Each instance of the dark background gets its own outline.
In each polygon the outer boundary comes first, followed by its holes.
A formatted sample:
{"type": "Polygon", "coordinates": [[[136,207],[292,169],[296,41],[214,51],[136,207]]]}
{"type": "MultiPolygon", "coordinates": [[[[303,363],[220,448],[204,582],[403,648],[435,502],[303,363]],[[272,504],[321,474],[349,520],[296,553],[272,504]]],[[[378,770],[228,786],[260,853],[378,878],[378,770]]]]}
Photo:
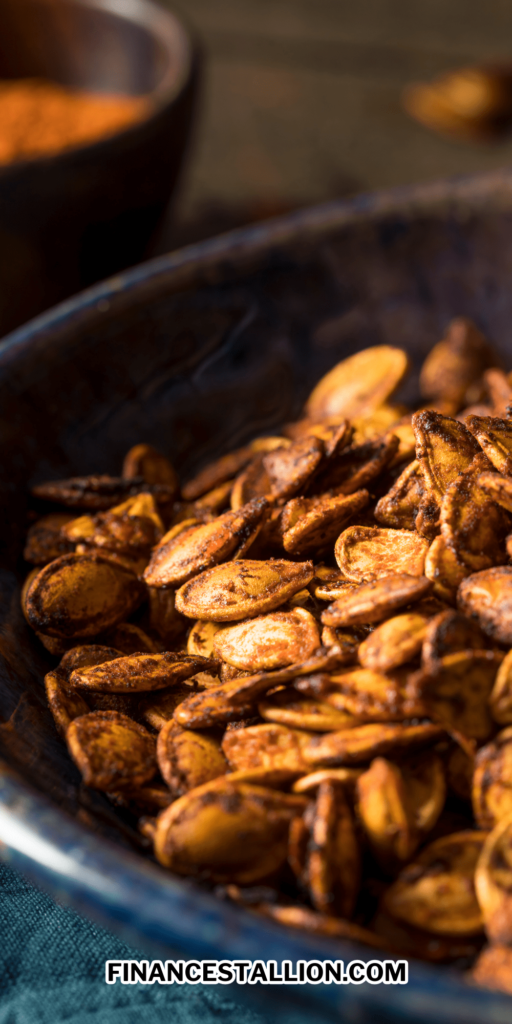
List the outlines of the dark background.
{"type": "Polygon", "coordinates": [[[202,100],[192,148],[174,208],[175,222],[158,241],[159,252],[262,217],[365,190],[484,170],[512,162],[512,138],[482,147],[441,139],[412,121],[400,107],[400,91],[409,80],[425,80],[444,70],[481,60],[512,58],[512,0],[185,0],[173,5],[199,33],[206,57],[202,100]]]}

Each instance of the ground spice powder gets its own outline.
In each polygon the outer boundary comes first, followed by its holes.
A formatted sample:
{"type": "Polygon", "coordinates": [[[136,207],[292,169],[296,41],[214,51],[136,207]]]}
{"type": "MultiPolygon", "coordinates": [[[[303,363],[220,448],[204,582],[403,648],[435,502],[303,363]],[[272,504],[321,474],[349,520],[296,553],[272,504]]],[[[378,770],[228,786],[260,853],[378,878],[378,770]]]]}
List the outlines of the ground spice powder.
{"type": "Polygon", "coordinates": [[[15,79],[0,81],[0,164],[7,164],[15,161],[53,154],[63,150],[93,142],[99,139],[119,132],[147,115],[149,104],[147,98],[75,91],[44,79],[15,79]]]}

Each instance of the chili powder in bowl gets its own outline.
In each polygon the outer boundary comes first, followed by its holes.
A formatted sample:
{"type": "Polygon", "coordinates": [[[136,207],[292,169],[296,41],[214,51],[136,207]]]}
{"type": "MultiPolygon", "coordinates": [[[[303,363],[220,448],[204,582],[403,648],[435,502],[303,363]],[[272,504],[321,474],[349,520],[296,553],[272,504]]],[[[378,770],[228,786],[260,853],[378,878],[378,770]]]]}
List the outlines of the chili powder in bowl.
{"type": "Polygon", "coordinates": [[[0,81],[0,166],[20,160],[55,155],[61,151],[88,144],[113,135],[135,124],[151,112],[151,104],[145,98],[118,94],[99,94],[80,90],[73,90],[44,79],[13,79],[0,81]]]}
{"type": "Polygon", "coordinates": [[[192,122],[197,85],[198,59],[194,41],[177,16],[148,0],[114,3],[106,0],[23,0],[21,17],[8,20],[9,6],[0,15],[0,336],[32,316],[83,287],[138,262],[164,214],[179,173],[192,122]]]}

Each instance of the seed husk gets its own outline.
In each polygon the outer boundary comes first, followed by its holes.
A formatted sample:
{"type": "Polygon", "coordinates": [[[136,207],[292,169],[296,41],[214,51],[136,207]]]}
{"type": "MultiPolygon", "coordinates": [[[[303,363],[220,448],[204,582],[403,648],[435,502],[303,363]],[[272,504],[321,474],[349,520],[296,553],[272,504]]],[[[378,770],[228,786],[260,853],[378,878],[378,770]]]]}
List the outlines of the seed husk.
{"type": "Polygon", "coordinates": [[[384,345],[366,349],[337,364],[316,386],[310,396],[306,405],[306,412],[312,419],[338,415],[350,418],[359,415],[367,415],[384,403],[396,389],[408,370],[408,358],[402,350],[384,345]]]}
{"type": "Polygon", "coordinates": [[[350,495],[368,487],[396,457],[399,447],[399,438],[390,433],[380,437],[347,447],[338,455],[328,460],[314,475],[307,490],[307,494],[318,496],[350,495]]]}
{"type": "Polygon", "coordinates": [[[474,457],[481,451],[476,441],[464,425],[456,420],[431,410],[414,414],[412,421],[417,442],[416,453],[423,475],[428,497],[440,506],[443,497],[449,485],[456,479],[459,474],[469,467],[474,457]]]}
{"type": "Polygon", "coordinates": [[[374,514],[379,523],[387,527],[411,530],[415,528],[416,519],[424,493],[424,482],[419,462],[415,458],[402,472],[388,492],[377,503],[374,514]]]}
{"type": "Polygon", "coordinates": [[[73,720],[67,729],[66,740],[70,754],[80,770],[86,785],[105,791],[133,789],[142,786],[153,778],[157,768],[154,739],[146,729],[127,716],[114,711],[100,711],[83,715],[73,720]]]}
{"type": "Polygon", "coordinates": [[[185,501],[193,501],[237,475],[251,460],[254,454],[252,446],[248,445],[229,453],[209,464],[193,478],[182,487],[182,495],[185,501]]]}
{"type": "Polygon", "coordinates": [[[375,756],[394,753],[435,742],[443,736],[445,730],[440,726],[429,723],[415,725],[380,723],[370,723],[313,737],[303,752],[304,759],[310,764],[321,766],[361,764],[375,756]]]}
{"type": "Polygon", "coordinates": [[[352,915],[360,886],[360,853],[355,831],[353,816],[342,785],[331,780],[324,780],[318,788],[312,818],[311,835],[305,872],[311,901],[315,909],[321,913],[332,913],[348,918],[352,915]]]}
{"type": "Polygon", "coordinates": [[[485,471],[478,477],[478,483],[492,498],[496,502],[509,512],[512,512],[512,479],[505,477],[498,473],[485,471]]]}
{"type": "Polygon", "coordinates": [[[409,860],[417,847],[419,839],[413,816],[413,811],[409,801],[405,782],[399,767],[383,757],[374,758],[369,768],[357,779],[358,813],[373,851],[386,870],[409,860]]]}
{"type": "Polygon", "coordinates": [[[397,880],[385,892],[383,900],[385,910],[394,917],[410,925],[441,935],[472,935],[480,933],[483,926],[482,915],[475,892],[474,879],[475,870],[487,833],[466,831],[442,837],[431,844],[422,851],[414,862],[405,867],[397,880]]]}
{"type": "Polygon", "coordinates": [[[316,550],[321,550],[337,538],[341,530],[353,515],[366,506],[369,500],[368,492],[363,489],[349,495],[343,495],[313,499],[291,499],[302,506],[302,514],[298,509],[296,519],[295,512],[288,507],[293,503],[288,503],[283,514],[283,546],[288,553],[300,556],[316,550]],[[287,528],[285,524],[293,519],[293,524],[287,528]],[[287,510],[291,513],[285,519],[287,510]]]}
{"type": "Polygon", "coordinates": [[[45,679],[45,689],[49,707],[53,716],[57,730],[61,736],[65,737],[68,728],[72,721],[76,718],[89,713],[90,709],[87,703],[80,694],[69,690],[65,685],[58,671],[53,671],[46,674],[45,679]]]}
{"type": "Polygon", "coordinates": [[[183,729],[172,718],[160,730],[157,742],[157,759],[160,772],[172,795],[177,797],[186,792],[225,774],[227,770],[227,765],[218,740],[213,736],[201,732],[183,729]]]}
{"type": "Polygon", "coordinates": [[[510,945],[512,940],[512,819],[510,815],[500,820],[490,833],[481,833],[486,838],[475,870],[475,887],[487,935],[492,943],[510,945]]]}
{"type": "Polygon", "coordinates": [[[512,566],[499,566],[472,574],[461,582],[458,592],[457,602],[461,611],[469,617],[476,620],[485,634],[498,643],[512,645],[512,566]]]}
{"type": "Polygon", "coordinates": [[[198,687],[193,678],[175,685],[169,690],[155,691],[138,702],[138,713],[140,717],[158,732],[173,716],[175,709],[189,696],[198,691],[198,687]]]}
{"type": "Polygon", "coordinates": [[[23,555],[26,561],[36,566],[45,565],[64,554],[71,553],[74,548],[73,542],[67,539],[62,533],[62,528],[73,518],[70,514],[62,513],[54,513],[42,517],[29,529],[23,555]]]}
{"type": "Polygon", "coordinates": [[[271,672],[263,672],[248,676],[243,675],[187,699],[176,709],[175,718],[183,727],[206,728],[219,723],[235,721],[245,716],[264,694],[275,687],[288,683],[297,678],[332,669],[339,664],[337,650],[330,652],[319,653],[301,664],[291,666],[271,672]]]}
{"type": "Polygon", "coordinates": [[[404,708],[404,689],[405,677],[401,679],[399,675],[386,675],[366,668],[357,668],[339,671],[331,674],[328,688],[324,695],[324,701],[339,710],[345,711],[361,721],[379,721],[400,720],[411,716],[404,708]]]}
{"type": "Polygon", "coordinates": [[[385,672],[402,665],[413,659],[421,649],[424,641],[429,620],[427,616],[412,612],[408,612],[390,619],[375,628],[360,645],[358,651],[358,657],[362,667],[379,672],[385,672]]]}
{"type": "Polygon", "coordinates": [[[470,649],[483,650],[486,645],[484,636],[478,625],[462,614],[452,609],[445,609],[432,617],[427,625],[422,647],[422,667],[429,671],[435,671],[442,658],[450,654],[470,649]]]}
{"type": "Polygon", "coordinates": [[[161,864],[181,875],[200,875],[218,883],[229,882],[241,885],[253,884],[275,874],[286,862],[289,822],[304,810],[306,799],[298,795],[289,795],[259,786],[236,782],[223,778],[197,788],[178,799],[158,816],[155,837],[155,854],[161,864]]]}
{"type": "Polygon", "coordinates": [[[507,724],[512,723],[512,651],[509,651],[503,660],[498,669],[493,689],[489,699],[491,714],[495,722],[502,724],[507,724]]]}
{"type": "Polygon", "coordinates": [[[257,907],[259,912],[282,924],[315,934],[348,940],[366,944],[373,948],[386,949],[387,945],[384,939],[369,930],[349,921],[325,914],[320,914],[301,906],[286,906],[271,904],[261,904],[257,907]]]}
{"type": "Polygon", "coordinates": [[[471,320],[460,316],[449,323],[444,338],[432,348],[423,365],[420,376],[420,391],[425,399],[452,404],[455,411],[464,405],[476,400],[477,396],[471,389],[478,385],[482,373],[495,362],[496,358],[490,345],[471,320]]]}
{"type": "Polygon", "coordinates": [[[130,655],[111,660],[104,664],[76,669],[71,673],[70,682],[72,687],[106,693],[134,693],[160,690],[181,682],[201,671],[209,670],[213,673],[218,669],[218,662],[195,656],[165,652],[160,654],[142,654],[130,655]]]}
{"type": "Polygon", "coordinates": [[[324,626],[322,630],[321,638],[323,647],[327,649],[336,648],[339,652],[341,664],[352,664],[356,662],[359,645],[366,635],[362,630],[346,628],[336,628],[324,626]]]}
{"type": "Polygon", "coordinates": [[[252,672],[275,669],[302,662],[311,657],[320,645],[320,637],[317,624],[310,612],[303,608],[296,608],[289,611],[272,612],[226,628],[216,633],[213,639],[213,645],[216,656],[236,668],[252,672]]]}
{"type": "Polygon", "coordinates": [[[162,484],[172,487],[176,493],[179,488],[179,482],[177,474],[169,460],[150,444],[137,444],[128,451],[124,459],[122,473],[123,478],[128,480],[141,477],[149,484],[162,484]]]}
{"type": "Polygon", "coordinates": [[[232,770],[262,768],[274,770],[283,769],[306,773],[309,767],[302,755],[303,749],[310,741],[310,733],[272,723],[267,723],[227,732],[222,743],[222,750],[232,770]]]}
{"type": "Polygon", "coordinates": [[[187,653],[190,655],[198,655],[211,658],[214,654],[214,638],[217,632],[228,627],[216,622],[198,620],[192,627],[189,634],[187,642],[187,653]]]}
{"type": "Polygon", "coordinates": [[[170,531],[171,536],[166,535],[154,551],[149,564],[144,573],[144,579],[150,587],[179,587],[194,576],[231,557],[244,542],[261,519],[268,505],[265,499],[258,499],[245,505],[236,512],[227,512],[207,524],[193,526],[175,535],[170,531]]]}
{"type": "Polygon", "coordinates": [[[143,595],[143,587],[136,577],[121,566],[98,554],[86,555],[69,554],[62,556],[43,568],[32,581],[26,596],[26,608],[28,620],[34,629],[48,635],[64,639],[93,636],[114,626],[125,619],[139,604],[143,595]]]}
{"type": "Polygon", "coordinates": [[[295,441],[286,447],[279,448],[264,455],[262,461],[263,468],[268,477],[270,486],[270,494],[277,499],[287,499],[304,488],[325,457],[325,451],[323,442],[313,435],[309,435],[295,441]]]}
{"type": "Polygon", "coordinates": [[[410,531],[368,527],[353,526],[346,529],[337,540],[335,547],[335,556],[339,567],[346,577],[355,583],[370,582],[384,577],[401,575],[406,572],[411,576],[422,576],[424,572],[425,560],[429,545],[427,540],[410,531]]]}
{"type": "Polygon", "coordinates": [[[45,482],[33,487],[32,494],[37,498],[75,509],[83,509],[89,511],[104,511],[117,505],[131,496],[138,494],[142,491],[150,491],[160,507],[172,506],[175,495],[175,488],[166,484],[156,484],[150,485],[141,477],[134,479],[126,479],[104,475],[92,475],[87,477],[76,477],[63,480],[45,482]]]}
{"type": "Polygon", "coordinates": [[[493,728],[489,707],[489,699],[498,669],[503,657],[502,652],[468,650],[447,655],[439,660],[430,672],[421,670],[409,679],[408,696],[423,705],[427,714],[450,729],[457,729],[464,735],[482,742],[489,738],[493,728]]]}
{"type": "Polygon", "coordinates": [[[441,532],[446,544],[456,556],[458,561],[471,572],[482,570],[503,563],[506,559],[505,538],[512,525],[511,517],[491,499],[479,484],[479,476],[491,465],[485,455],[481,454],[475,457],[469,467],[458,476],[448,487],[442,501],[440,518],[441,532]]]}
{"type": "Polygon", "coordinates": [[[292,788],[293,792],[301,793],[305,793],[316,790],[323,781],[331,781],[346,786],[349,790],[353,788],[363,769],[349,768],[328,768],[319,770],[303,776],[294,783],[292,788]]]}
{"type": "Polygon", "coordinates": [[[293,563],[279,558],[265,562],[250,560],[240,560],[206,570],[182,586],[176,593],[176,608],[189,618],[206,619],[218,622],[239,621],[277,608],[310,582],[314,572],[312,562],[293,563]]]}
{"type": "Polygon", "coordinates": [[[335,628],[339,627],[373,623],[383,620],[389,614],[404,606],[419,600],[430,591],[432,584],[426,577],[401,574],[381,578],[373,582],[362,584],[350,590],[331,605],[323,612],[321,617],[324,624],[335,628]]]}
{"type": "Polygon", "coordinates": [[[492,742],[480,748],[476,755],[472,794],[473,807],[476,821],[481,829],[492,829],[500,821],[512,815],[512,729],[509,727],[498,734],[492,742]]]}
{"type": "Polygon", "coordinates": [[[279,690],[258,704],[258,712],[264,720],[302,730],[317,732],[332,731],[348,726],[352,721],[357,722],[350,714],[338,710],[329,705],[318,700],[301,697],[294,688],[285,688],[279,690]]]}
{"type": "Polygon", "coordinates": [[[71,539],[89,546],[126,556],[135,560],[139,558],[146,560],[152,548],[161,538],[164,532],[164,526],[152,494],[143,492],[128,499],[121,504],[107,511],[98,513],[94,516],[83,516],[63,527],[62,532],[71,539]]]}
{"type": "Polygon", "coordinates": [[[433,594],[441,600],[452,604],[455,603],[458,589],[463,580],[470,574],[470,570],[459,560],[456,553],[448,544],[444,536],[440,535],[435,538],[430,546],[425,562],[425,576],[432,581],[433,594]]]}
{"type": "Polygon", "coordinates": [[[471,415],[466,418],[466,425],[478,442],[490,462],[498,472],[509,476],[512,472],[512,425],[510,421],[502,419],[496,416],[486,417],[471,415]]]}

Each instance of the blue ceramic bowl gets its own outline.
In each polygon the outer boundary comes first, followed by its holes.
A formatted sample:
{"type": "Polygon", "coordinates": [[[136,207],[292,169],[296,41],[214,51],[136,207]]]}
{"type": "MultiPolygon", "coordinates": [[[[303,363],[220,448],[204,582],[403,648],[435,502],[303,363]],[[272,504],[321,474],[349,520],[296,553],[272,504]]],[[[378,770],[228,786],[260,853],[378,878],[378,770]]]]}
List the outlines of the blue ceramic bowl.
{"type": "MultiPolygon", "coordinates": [[[[148,263],[70,300],[8,337],[0,347],[0,722],[0,853],[50,892],[123,934],[131,942],[168,956],[265,959],[374,958],[370,951],[285,929],[223,902],[191,882],[172,877],[137,852],[137,836],[101,796],[84,788],[46,709],[41,681],[49,658],[26,627],[18,607],[27,489],[39,480],[95,471],[118,473],[125,450],[143,440],[165,450],[184,476],[209,458],[297,415],[314,381],[340,358],[366,345],[389,343],[407,348],[416,367],[452,315],[470,315],[512,363],[510,328],[512,317],[512,171],[485,176],[371,195],[314,209],[198,245],[148,263]]],[[[508,1024],[512,1014],[510,998],[471,987],[456,971],[412,963],[408,986],[311,986],[298,992],[301,1002],[313,1000],[312,1019],[342,1015],[344,1021],[365,1024],[377,1020],[508,1024]]],[[[272,999],[272,1020],[289,1010],[297,991],[262,989],[261,999],[272,999]]]]}

